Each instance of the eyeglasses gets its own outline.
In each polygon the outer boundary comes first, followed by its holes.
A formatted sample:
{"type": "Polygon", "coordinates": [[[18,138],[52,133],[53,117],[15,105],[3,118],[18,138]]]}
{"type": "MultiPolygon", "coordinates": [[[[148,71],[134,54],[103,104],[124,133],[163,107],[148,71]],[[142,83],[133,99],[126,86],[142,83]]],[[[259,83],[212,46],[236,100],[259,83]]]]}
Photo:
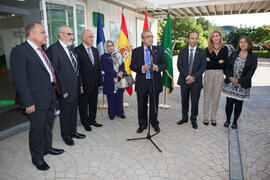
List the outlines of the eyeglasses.
{"type": "Polygon", "coordinates": [[[152,35],[148,35],[150,36],[145,36],[145,38],[153,38],[155,36],[152,35]]]}
{"type": "Polygon", "coordinates": [[[69,33],[61,32],[68,35],[69,36],[71,36],[75,34],[73,33],[69,33]]]}

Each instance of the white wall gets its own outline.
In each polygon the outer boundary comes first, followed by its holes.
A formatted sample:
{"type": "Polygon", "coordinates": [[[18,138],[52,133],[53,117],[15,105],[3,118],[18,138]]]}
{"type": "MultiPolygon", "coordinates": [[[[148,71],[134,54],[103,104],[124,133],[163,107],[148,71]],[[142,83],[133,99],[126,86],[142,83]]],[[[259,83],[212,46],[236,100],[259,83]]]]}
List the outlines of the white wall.
{"type": "MultiPolygon", "coordinates": [[[[87,10],[88,14],[89,22],[90,27],[87,28],[90,28],[93,32],[96,37],[97,27],[93,27],[93,11],[103,13],[104,15],[105,25],[103,30],[104,30],[105,39],[108,40],[111,38],[110,35],[110,22],[112,22],[119,23],[120,27],[121,25],[121,20],[122,8],[118,6],[98,0],[88,0],[89,5],[89,9],[87,10]]],[[[131,27],[130,32],[131,30],[131,36],[129,36],[130,44],[133,48],[137,47],[136,39],[137,33],[136,17],[137,18],[144,20],[144,16],[129,10],[125,9],[124,10],[124,14],[126,22],[127,27],[131,27]]],[[[150,18],[148,18],[149,23],[152,25],[151,29],[155,38],[154,42],[156,45],[157,39],[157,27],[155,22],[158,22],[154,19],[150,18]]],[[[144,30],[140,27],[138,30],[139,34],[144,30]]],[[[140,34],[138,38],[140,39],[140,34]]],[[[96,43],[95,41],[94,46],[96,43]]]]}

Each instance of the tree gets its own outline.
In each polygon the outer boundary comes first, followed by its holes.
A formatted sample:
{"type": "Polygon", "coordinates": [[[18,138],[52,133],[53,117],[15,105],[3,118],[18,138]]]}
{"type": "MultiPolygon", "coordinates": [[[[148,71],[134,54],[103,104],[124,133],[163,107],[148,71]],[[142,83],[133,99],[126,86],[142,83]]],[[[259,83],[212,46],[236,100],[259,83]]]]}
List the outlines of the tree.
{"type": "Polygon", "coordinates": [[[228,36],[228,43],[232,44],[236,49],[238,41],[240,37],[240,36],[244,35],[251,36],[254,30],[254,28],[248,27],[241,27],[237,28],[237,27],[233,29],[228,36]]]}
{"type": "MultiPolygon", "coordinates": [[[[203,32],[201,25],[198,25],[196,19],[194,18],[190,18],[184,17],[186,18],[175,18],[171,19],[171,26],[173,45],[173,49],[174,49],[176,41],[177,40],[182,40],[186,39],[187,36],[190,31],[195,30],[200,34],[203,32]]],[[[158,33],[159,39],[158,38],[159,42],[161,38],[162,37],[164,28],[166,23],[166,19],[160,19],[158,23],[158,33]]]]}
{"type": "Polygon", "coordinates": [[[265,43],[269,41],[270,41],[270,26],[264,26],[256,28],[252,34],[251,35],[251,36],[253,43],[263,46],[262,45],[265,43]]]}

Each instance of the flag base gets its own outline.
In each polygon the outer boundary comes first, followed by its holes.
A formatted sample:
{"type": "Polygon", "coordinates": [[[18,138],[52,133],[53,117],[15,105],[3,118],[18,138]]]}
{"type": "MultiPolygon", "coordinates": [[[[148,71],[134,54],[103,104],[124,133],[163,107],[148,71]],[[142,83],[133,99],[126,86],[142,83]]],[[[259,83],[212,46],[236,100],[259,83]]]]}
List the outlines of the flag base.
{"type": "Polygon", "coordinates": [[[99,109],[108,109],[108,105],[106,104],[101,104],[103,105],[99,105],[98,108],[99,109]]]}
{"type": "Polygon", "coordinates": [[[172,106],[165,104],[159,104],[159,108],[164,109],[168,109],[172,106]]]}
{"type": "Polygon", "coordinates": [[[124,102],[123,104],[124,108],[128,108],[129,106],[129,104],[124,102]]]}

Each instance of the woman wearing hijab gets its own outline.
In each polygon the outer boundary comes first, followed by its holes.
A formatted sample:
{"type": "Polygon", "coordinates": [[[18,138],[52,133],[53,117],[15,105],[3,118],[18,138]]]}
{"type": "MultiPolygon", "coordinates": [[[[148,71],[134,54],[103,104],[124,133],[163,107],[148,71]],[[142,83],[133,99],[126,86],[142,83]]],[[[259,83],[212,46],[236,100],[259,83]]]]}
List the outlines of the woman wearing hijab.
{"type": "Polygon", "coordinates": [[[107,40],[105,45],[105,49],[106,53],[104,53],[101,57],[102,68],[105,73],[104,78],[103,93],[107,95],[108,107],[108,114],[110,119],[112,120],[117,116],[123,119],[125,117],[123,105],[123,95],[124,89],[119,88],[118,85],[118,81],[122,78],[125,71],[124,68],[124,62],[123,62],[121,54],[115,51],[114,48],[114,44],[111,40],[107,40]]]}

